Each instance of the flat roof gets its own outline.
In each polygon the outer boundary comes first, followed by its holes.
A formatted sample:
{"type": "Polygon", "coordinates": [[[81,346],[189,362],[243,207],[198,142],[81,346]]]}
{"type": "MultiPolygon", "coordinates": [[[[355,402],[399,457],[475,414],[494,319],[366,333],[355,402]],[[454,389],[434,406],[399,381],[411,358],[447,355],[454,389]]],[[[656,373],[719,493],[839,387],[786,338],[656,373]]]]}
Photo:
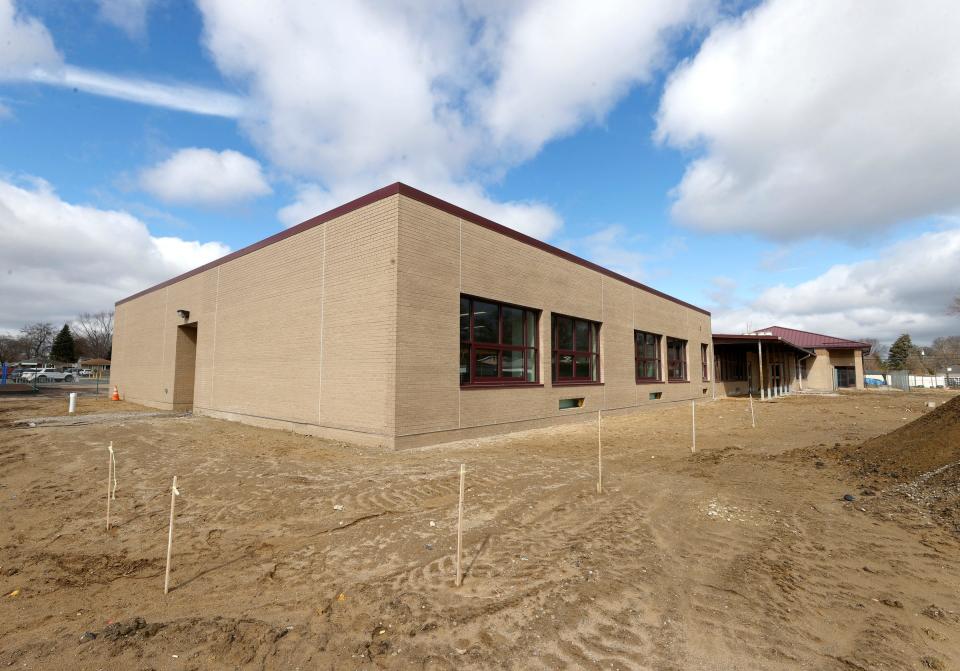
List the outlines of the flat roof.
{"type": "Polygon", "coordinates": [[[370,204],[395,195],[402,195],[505,236],[595,271],[649,293],[709,316],[709,311],[662,292],[582,258],[505,226],[400,182],[396,182],[332,209],[278,233],[189,271],[117,301],[115,305],[119,305],[193,276],[276,243],[370,204]]]}
{"type": "Polygon", "coordinates": [[[797,345],[776,335],[770,334],[724,334],[716,333],[712,335],[712,341],[714,345],[726,345],[749,344],[760,342],[770,342],[782,344],[807,354],[812,354],[813,352],[797,345]]]}

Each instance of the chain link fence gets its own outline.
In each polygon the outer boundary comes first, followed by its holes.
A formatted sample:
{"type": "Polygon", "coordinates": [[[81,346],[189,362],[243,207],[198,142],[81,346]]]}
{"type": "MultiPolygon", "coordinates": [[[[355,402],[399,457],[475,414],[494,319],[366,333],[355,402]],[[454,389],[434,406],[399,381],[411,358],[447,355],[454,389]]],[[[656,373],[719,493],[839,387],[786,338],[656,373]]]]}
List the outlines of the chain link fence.
{"type": "Polygon", "coordinates": [[[935,389],[939,388],[960,389],[960,376],[944,375],[915,375],[906,370],[866,371],[866,378],[877,380],[879,384],[906,391],[919,388],[935,389]]]}
{"type": "Polygon", "coordinates": [[[94,394],[107,393],[109,386],[109,373],[104,371],[95,371],[87,375],[72,372],[64,374],[61,370],[47,374],[37,370],[13,368],[9,370],[6,379],[6,384],[30,387],[29,390],[38,393],[60,390],[67,392],[78,392],[86,394],[94,394]]]}

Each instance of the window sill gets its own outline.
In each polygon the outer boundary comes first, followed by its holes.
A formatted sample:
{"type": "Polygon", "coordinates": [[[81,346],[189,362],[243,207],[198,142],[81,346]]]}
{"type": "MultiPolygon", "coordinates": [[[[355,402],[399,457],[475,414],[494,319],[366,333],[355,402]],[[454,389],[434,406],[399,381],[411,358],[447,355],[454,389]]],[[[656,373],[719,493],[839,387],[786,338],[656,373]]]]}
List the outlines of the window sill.
{"type": "Polygon", "coordinates": [[[545,386],[541,383],[486,383],[478,384],[459,385],[461,390],[492,389],[519,388],[542,388],[545,386]]]}
{"type": "Polygon", "coordinates": [[[640,380],[636,380],[636,385],[659,384],[664,384],[663,380],[652,380],[642,379],[640,380]]]}
{"type": "Polygon", "coordinates": [[[675,384],[680,383],[689,384],[691,380],[668,380],[669,385],[670,384],[675,384]]]}
{"type": "Polygon", "coordinates": [[[553,382],[551,386],[554,387],[572,387],[595,386],[604,386],[604,382],[585,381],[587,382],[566,381],[561,382],[553,382]]]}

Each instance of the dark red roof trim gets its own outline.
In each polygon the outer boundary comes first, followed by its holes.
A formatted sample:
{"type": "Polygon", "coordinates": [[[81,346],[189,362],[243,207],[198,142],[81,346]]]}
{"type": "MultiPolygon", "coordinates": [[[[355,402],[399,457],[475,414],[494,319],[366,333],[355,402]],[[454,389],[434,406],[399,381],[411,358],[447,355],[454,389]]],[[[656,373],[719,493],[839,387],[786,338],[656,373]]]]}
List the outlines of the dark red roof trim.
{"type": "Polygon", "coordinates": [[[780,337],[773,335],[749,334],[728,334],[715,333],[711,336],[715,340],[721,339],[746,340],[754,341],[761,340],[766,341],[770,340],[777,341],[782,339],[780,337]]]}
{"type": "Polygon", "coordinates": [[[394,195],[403,195],[442,211],[587,268],[652,294],[709,316],[710,312],[657,290],[572,254],[519,232],[402,183],[397,182],[356,199],[218,259],[118,301],[116,306],[188,278],[220,265],[258,250],[365,206],[394,195]]]}
{"type": "Polygon", "coordinates": [[[789,341],[779,336],[774,335],[732,334],[712,334],[712,340],[714,345],[732,345],[741,342],[753,343],[758,341],[765,342],[774,342],[782,344],[808,354],[812,354],[812,351],[789,341]]]}

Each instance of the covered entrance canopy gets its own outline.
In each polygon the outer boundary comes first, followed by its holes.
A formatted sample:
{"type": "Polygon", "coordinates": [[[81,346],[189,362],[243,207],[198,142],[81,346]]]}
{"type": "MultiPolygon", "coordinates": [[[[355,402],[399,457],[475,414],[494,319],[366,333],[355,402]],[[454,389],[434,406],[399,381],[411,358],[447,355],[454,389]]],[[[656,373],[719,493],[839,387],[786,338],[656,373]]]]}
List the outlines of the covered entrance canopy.
{"type": "Polygon", "coordinates": [[[815,356],[813,351],[797,346],[771,333],[751,334],[713,334],[715,363],[714,367],[718,393],[728,396],[754,394],[761,398],[770,398],[796,391],[802,391],[809,358],[815,356]]]}

